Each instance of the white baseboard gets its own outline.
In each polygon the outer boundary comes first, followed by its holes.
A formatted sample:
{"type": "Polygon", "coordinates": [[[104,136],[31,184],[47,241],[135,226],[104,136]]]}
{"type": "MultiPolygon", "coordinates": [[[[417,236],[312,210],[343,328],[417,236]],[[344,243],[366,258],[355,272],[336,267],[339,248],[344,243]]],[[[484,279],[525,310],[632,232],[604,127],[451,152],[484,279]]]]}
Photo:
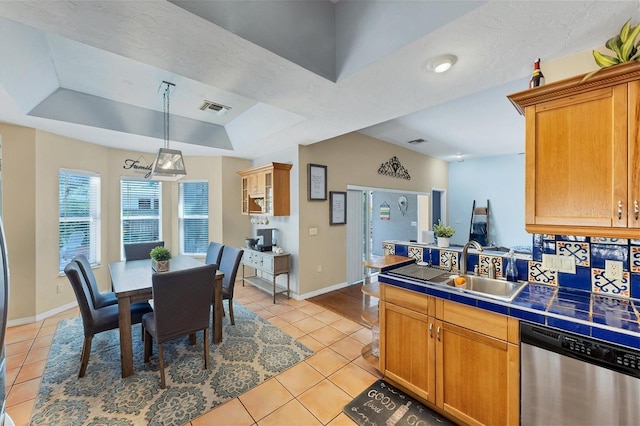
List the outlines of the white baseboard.
{"type": "Polygon", "coordinates": [[[296,300],[303,300],[333,291],[341,289],[349,286],[354,283],[350,283],[345,282],[337,284],[331,286],[320,289],[300,295],[296,295],[296,300]]]}
{"type": "Polygon", "coordinates": [[[72,302],[37,315],[34,317],[26,317],[7,321],[7,327],[19,326],[20,325],[28,324],[43,320],[77,306],[77,302],[72,302]]]}

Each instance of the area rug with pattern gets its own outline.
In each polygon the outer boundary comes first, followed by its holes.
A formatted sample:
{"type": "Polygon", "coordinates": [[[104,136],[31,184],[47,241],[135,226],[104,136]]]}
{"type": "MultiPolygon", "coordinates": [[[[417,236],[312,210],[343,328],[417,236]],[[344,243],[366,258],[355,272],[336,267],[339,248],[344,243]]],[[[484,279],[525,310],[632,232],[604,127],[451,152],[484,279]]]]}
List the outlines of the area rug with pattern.
{"type": "Polygon", "coordinates": [[[387,383],[383,379],[379,379],[343,408],[343,412],[360,426],[373,426],[377,425],[396,426],[456,426],[452,422],[419,402],[399,389],[387,383]]]}
{"type": "Polygon", "coordinates": [[[59,322],[52,344],[30,422],[32,426],[58,425],[182,425],[223,403],[234,398],[312,355],[312,351],[270,323],[234,301],[235,326],[229,323],[228,315],[224,317],[222,343],[210,346],[210,369],[204,369],[202,332],[198,333],[196,345],[189,345],[187,337],[163,344],[165,361],[166,389],[161,389],[156,344],[149,364],[143,362],[143,345],[140,323],[132,326],[135,375],[122,379],[120,371],[119,331],[113,330],[94,335],[86,376],[78,378],[80,355],[84,337],[81,317],[73,318],[59,322]]]}

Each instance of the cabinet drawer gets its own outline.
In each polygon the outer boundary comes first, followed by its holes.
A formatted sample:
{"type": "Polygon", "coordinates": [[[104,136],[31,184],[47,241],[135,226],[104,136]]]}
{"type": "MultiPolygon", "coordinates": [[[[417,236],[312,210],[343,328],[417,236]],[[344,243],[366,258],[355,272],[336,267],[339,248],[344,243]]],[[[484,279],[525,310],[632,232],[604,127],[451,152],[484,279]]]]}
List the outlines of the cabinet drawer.
{"type": "Polygon", "coordinates": [[[443,313],[438,317],[447,322],[505,341],[508,341],[508,324],[509,320],[507,316],[445,300],[443,303],[443,313]]]}
{"type": "Polygon", "coordinates": [[[432,297],[408,290],[403,289],[388,285],[384,285],[383,299],[387,302],[427,315],[433,315],[435,312],[435,303],[432,297]]]}

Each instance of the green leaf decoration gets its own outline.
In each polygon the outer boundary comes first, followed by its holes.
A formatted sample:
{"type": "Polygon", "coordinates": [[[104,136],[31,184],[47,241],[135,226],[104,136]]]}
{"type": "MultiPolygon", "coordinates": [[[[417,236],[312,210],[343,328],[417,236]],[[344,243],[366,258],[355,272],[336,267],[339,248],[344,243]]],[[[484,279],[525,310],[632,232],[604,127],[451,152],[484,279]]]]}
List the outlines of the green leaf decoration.
{"type": "Polygon", "coordinates": [[[594,58],[597,64],[602,68],[607,67],[618,64],[621,62],[618,58],[603,54],[596,50],[594,50],[593,53],[594,58]]]}
{"type": "Polygon", "coordinates": [[[619,58],[621,57],[621,49],[622,43],[620,35],[616,35],[610,39],[606,42],[606,47],[611,50],[614,51],[619,58]]]}
{"type": "MultiPolygon", "coordinates": [[[[627,39],[623,43],[621,49],[621,53],[620,58],[622,62],[629,60],[635,52],[632,52],[633,49],[635,49],[634,44],[635,39],[640,33],[640,24],[632,29],[627,39]]],[[[622,40],[622,35],[621,38],[622,40]]]]}
{"type": "Polygon", "coordinates": [[[629,36],[631,22],[630,18],[623,26],[620,31],[619,35],[623,43],[628,40],[629,36]]]}

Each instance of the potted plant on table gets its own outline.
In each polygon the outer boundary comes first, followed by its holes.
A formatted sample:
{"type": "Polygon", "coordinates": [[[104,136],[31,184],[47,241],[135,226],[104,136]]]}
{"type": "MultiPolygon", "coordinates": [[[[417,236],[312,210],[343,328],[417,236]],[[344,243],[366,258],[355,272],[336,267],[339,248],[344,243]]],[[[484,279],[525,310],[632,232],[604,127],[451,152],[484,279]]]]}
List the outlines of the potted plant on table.
{"type": "Polygon", "coordinates": [[[450,238],[455,234],[455,229],[449,226],[444,224],[439,220],[437,224],[434,224],[433,229],[434,233],[437,238],[437,243],[438,247],[442,247],[444,248],[449,247],[450,242],[450,238]]]}
{"type": "Polygon", "coordinates": [[[169,263],[172,256],[170,251],[166,248],[162,246],[157,246],[150,251],[150,256],[152,260],[152,267],[154,271],[158,272],[162,272],[169,271],[169,263]]]}

